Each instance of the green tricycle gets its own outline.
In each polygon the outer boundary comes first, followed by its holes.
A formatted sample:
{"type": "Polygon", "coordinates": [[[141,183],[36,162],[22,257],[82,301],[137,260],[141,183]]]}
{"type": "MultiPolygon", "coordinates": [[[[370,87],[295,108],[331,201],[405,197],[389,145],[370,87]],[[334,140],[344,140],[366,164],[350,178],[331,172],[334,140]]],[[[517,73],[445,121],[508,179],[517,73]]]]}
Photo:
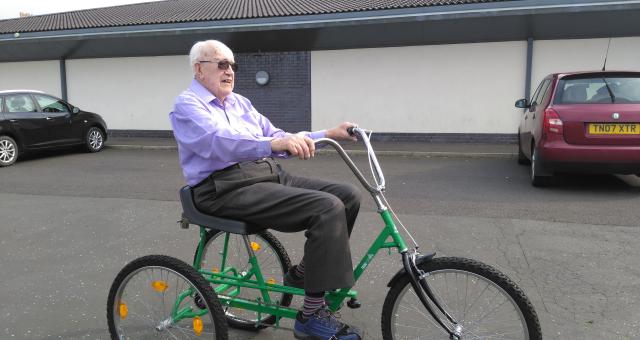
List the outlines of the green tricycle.
{"type": "MultiPolygon", "coordinates": [[[[263,227],[203,214],[195,208],[191,187],[186,186],[179,191],[184,214],[178,224],[186,230],[191,224],[199,226],[200,238],[192,265],[175,258],[162,255],[144,256],[129,263],[119,272],[110,289],[107,306],[108,327],[112,339],[228,339],[228,326],[242,329],[259,330],[269,326],[281,327],[282,318],[295,319],[298,310],[291,307],[292,296],[304,296],[304,290],[283,285],[283,279],[291,264],[288,254],[277,238],[263,227]]],[[[333,146],[364,187],[372,196],[384,224],[380,232],[353,271],[356,283],[380,249],[397,250],[402,264],[388,284],[389,289],[383,305],[381,320],[383,339],[542,339],[541,327],[534,307],[521,289],[511,280],[495,268],[475,260],[456,257],[435,257],[435,253],[420,253],[418,245],[390,207],[384,195],[385,179],[370,141],[370,131],[355,127],[349,130],[365,144],[375,185],[370,184],[337,141],[324,137],[315,143],[333,146]],[[408,247],[394,221],[398,223],[411,238],[413,246],[408,247]]],[[[331,311],[337,311],[343,307],[359,308],[358,293],[350,288],[326,292],[325,299],[331,311]]]]}

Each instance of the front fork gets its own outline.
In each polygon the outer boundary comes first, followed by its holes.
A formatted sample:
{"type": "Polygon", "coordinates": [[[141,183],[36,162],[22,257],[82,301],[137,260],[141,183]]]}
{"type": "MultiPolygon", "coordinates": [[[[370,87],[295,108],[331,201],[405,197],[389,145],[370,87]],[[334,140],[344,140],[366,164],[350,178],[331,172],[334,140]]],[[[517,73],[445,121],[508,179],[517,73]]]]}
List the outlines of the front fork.
{"type": "Polygon", "coordinates": [[[446,311],[444,309],[439,301],[435,296],[427,283],[426,278],[429,274],[418,268],[416,264],[416,257],[420,254],[416,251],[406,251],[402,253],[403,266],[409,277],[411,285],[422,303],[432,317],[450,336],[450,340],[461,340],[462,326],[446,311]],[[452,325],[452,327],[446,325],[441,318],[436,312],[432,306],[435,306],[440,313],[445,316],[452,325]]]}

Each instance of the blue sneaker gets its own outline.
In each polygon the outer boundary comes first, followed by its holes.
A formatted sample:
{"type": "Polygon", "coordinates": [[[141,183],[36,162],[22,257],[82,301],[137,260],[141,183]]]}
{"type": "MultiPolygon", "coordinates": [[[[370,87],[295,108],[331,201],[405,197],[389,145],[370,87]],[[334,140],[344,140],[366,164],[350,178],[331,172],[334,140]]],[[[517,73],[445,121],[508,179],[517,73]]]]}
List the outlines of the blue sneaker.
{"type": "Polygon", "coordinates": [[[362,340],[361,330],[340,322],[325,306],[316,311],[312,316],[305,320],[300,311],[297,316],[294,327],[294,336],[299,339],[328,340],[362,340]]]}

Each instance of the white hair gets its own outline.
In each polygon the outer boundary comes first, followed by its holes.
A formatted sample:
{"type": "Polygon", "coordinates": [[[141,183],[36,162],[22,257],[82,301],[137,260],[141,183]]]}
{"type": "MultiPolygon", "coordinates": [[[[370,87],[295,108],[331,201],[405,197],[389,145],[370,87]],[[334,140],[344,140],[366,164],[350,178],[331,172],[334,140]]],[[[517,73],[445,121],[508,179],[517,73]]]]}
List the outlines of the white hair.
{"type": "Polygon", "coordinates": [[[189,57],[191,68],[195,75],[195,64],[199,61],[203,59],[208,53],[217,54],[221,54],[231,61],[235,61],[234,58],[233,53],[230,48],[223,43],[217,40],[208,40],[204,41],[199,41],[194,44],[190,50],[189,57]]]}

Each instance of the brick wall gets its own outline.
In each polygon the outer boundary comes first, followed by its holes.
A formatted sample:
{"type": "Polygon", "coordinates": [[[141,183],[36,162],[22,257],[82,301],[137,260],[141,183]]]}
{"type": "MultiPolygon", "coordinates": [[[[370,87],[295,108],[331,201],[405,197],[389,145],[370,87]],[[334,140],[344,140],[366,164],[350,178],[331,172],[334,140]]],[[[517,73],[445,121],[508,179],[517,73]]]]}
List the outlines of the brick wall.
{"type": "Polygon", "coordinates": [[[311,105],[310,52],[271,52],[269,53],[240,53],[235,55],[236,61],[239,65],[239,70],[236,76],[235,92],[248,98],[256,109],[270,120],[276,126],[288,132],[297,132],[303,130],[311,130],[311,105]],[[270,77],[268,84],[263,86],[257,84],[255,80],[255,73],[260,70],[268,72],[270,77]]]}

